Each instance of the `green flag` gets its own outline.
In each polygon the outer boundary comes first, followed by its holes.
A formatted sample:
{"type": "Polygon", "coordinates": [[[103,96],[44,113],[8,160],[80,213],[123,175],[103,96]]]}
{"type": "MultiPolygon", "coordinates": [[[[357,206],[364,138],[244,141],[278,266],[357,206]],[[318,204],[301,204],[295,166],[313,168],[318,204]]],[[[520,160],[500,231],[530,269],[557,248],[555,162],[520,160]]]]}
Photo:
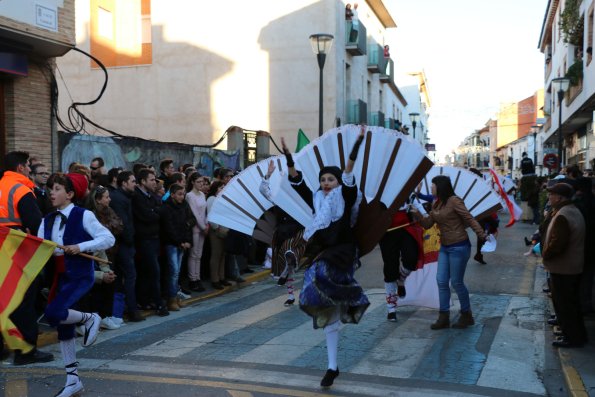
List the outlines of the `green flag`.
{"type": "Polygon", "coordinates": [[[308,144],[310,143],[310,141],[306,135],[302,130],[303,129],[299,129],[298,133],[296,151],[295,149],[296,154],[298,152],[308,144]]]}

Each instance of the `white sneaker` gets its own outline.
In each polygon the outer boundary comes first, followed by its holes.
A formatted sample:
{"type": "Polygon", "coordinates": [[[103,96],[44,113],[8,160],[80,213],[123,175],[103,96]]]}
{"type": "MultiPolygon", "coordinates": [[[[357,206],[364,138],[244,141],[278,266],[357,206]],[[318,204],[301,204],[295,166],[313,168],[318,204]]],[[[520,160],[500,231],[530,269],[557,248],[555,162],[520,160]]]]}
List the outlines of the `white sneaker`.
{"type": "Polygon", "coordinates": [[[110,317],[113,323],[119,326],[121,326],[125,325],[124,320],[122,318],[114,317],[110,317]]]}
{"type": "Polygon", "coordinates": [[[83,343],[81,344],[85,347],[92,345],[96,340],[98,335],[101,322],[101,317],[96,313],[92,313],[90,318],[83,324],[84,328],[83,343]]]}
{"type": "Polygon", "coordinates": [[[100,328],[104,329],[115,330],[113,329],[118,329],[120,326],[113,321],[112,317],[105,317],[107,318],[103,318],[100,323],[100,328]]]}
{"type": "Polygon", "coordinates": [[[72,383],[67,385],[58,392],[54,397],[70,397],[75,395],[84,390],[83,384],[80,380],[79,378],[75,383],[72,383]]]}
{"type": "Polygon", "coordinates": [[[188,299],[192,296],[190,295],[188,295],[182,292],[183,291],[178,291],[177,296],[179,298],[183,300],[188,299]]]}

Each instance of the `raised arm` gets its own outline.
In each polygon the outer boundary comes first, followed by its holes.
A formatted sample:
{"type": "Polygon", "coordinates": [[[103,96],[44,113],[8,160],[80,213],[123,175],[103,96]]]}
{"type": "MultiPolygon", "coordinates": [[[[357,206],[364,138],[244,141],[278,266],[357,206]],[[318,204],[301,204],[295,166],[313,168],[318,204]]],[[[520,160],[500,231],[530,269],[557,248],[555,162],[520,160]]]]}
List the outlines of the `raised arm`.
{"type": "Polygon", "coordinates": [[[362,125],[360,129],[360,132],[356,141],[349,156],[344,172],[348,174],[351,174],[358,154],[359,148],[363,140],[366,126],[362,125]]]}
{"type": "Polygon", "coordinates": [[[281,138],[282,150],[286,157],[287,164],[289,175],[290,177],[294,178],[298,176],[298,172],[295,168],[295,164],[293,160],[291,152],[289,150],[286,145],[284,138],[283,137],[281,138]]]}

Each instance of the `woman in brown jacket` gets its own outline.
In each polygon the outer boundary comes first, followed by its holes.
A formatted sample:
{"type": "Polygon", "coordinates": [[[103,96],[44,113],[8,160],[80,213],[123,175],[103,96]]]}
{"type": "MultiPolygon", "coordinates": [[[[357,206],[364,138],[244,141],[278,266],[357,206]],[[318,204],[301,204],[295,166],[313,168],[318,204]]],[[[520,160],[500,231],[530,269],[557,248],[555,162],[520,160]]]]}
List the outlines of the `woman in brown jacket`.
{"type": "Polygon", "coordinates": [[[486,235],[479,224],[468,211],[462,199],[456,196],[448,176],[440,175],[432,178],[432,194],[435,198],[431,211],[427,217],[423,217],[417,210],[412,210],[413,215],[419,220],[421,225],[428,230],[436,222],[440,231],[441,246],[438,259],[437,282],[439,291],[440,311],[438,320],[430,326],[435,330],[450,327],[449,310],[451,293],[449,282],[455,290],[460,301],[461,315],[452,328],[464,328],[475,323],[474,322],[470,306],[469,294],[464,282],[465,269],[470,256],[471,246],[466,230],[467,227],[471,227],[481,241],[485,241],[486,235]]]}

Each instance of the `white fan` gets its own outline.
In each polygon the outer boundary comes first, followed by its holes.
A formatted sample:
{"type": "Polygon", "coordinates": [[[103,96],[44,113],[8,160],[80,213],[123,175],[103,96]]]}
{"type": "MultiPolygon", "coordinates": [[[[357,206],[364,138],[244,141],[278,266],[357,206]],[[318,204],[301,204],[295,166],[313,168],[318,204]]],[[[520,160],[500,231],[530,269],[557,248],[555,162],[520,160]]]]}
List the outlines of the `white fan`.
{"type": "Polygon", "coordinates": [[[438,175],[445,175],[450,178],[455,194],[463,200],[468,210],[477,220],[489,214],[502,208],[501,199],[497,192],[492,188],[490,184],[481,177],[468,170],[461,168],[445,166],[434,166],[425,176],[422,183],[421,192],[425,194],[431,194],[431,180],[438,175]]]}
{"type": "MultiPolygon", "coordinates": [[[[399,208],[413,191],[425,173],[432,167],[433,163],[428,159],[419,143],[399,132],[379,127],[366,127],[366,133],[358,154],[353,171],[358,187],[362,191],[364,198],[360,208],[356,232],[361,255],[371,251],[385,232],[392,218],[392,212],[399,208]]],[[[306,183],[313,192],[319,188],[318,173],[323,166],[337,166],[343,170],[362,126],[348,125],[327,131],[324,135],[313,141],[294,156],[296,168],[302,172],[306,183]]],[[[299,221],[292,211],[293,202],[284,199],[280,193],[276,192],[274,202],[299,221]]],[[[289,185],[279,184],[279,189],[284,195],[289,185]]]]}
{"type": "Polygon", "coordinates": [[[285,156],[279,155],[261,161],[248,167],[228,182],[215,201],[207,217],[208,221],[213,222],[248,235],[252,235],[256,239],[271,245],[276,225],[275,216],[269,211],[274,204],[260,193],[259,188],[263,177],[268,169],[269,162],[273,160],[276,168],[269,180],[272,191],[283,197],[282,203],[290,203],[280,207],[303,225],[310,224],[313,218],[312,210],[301,198],[290,185],[287,178],[287,169],[285,156]]]}

